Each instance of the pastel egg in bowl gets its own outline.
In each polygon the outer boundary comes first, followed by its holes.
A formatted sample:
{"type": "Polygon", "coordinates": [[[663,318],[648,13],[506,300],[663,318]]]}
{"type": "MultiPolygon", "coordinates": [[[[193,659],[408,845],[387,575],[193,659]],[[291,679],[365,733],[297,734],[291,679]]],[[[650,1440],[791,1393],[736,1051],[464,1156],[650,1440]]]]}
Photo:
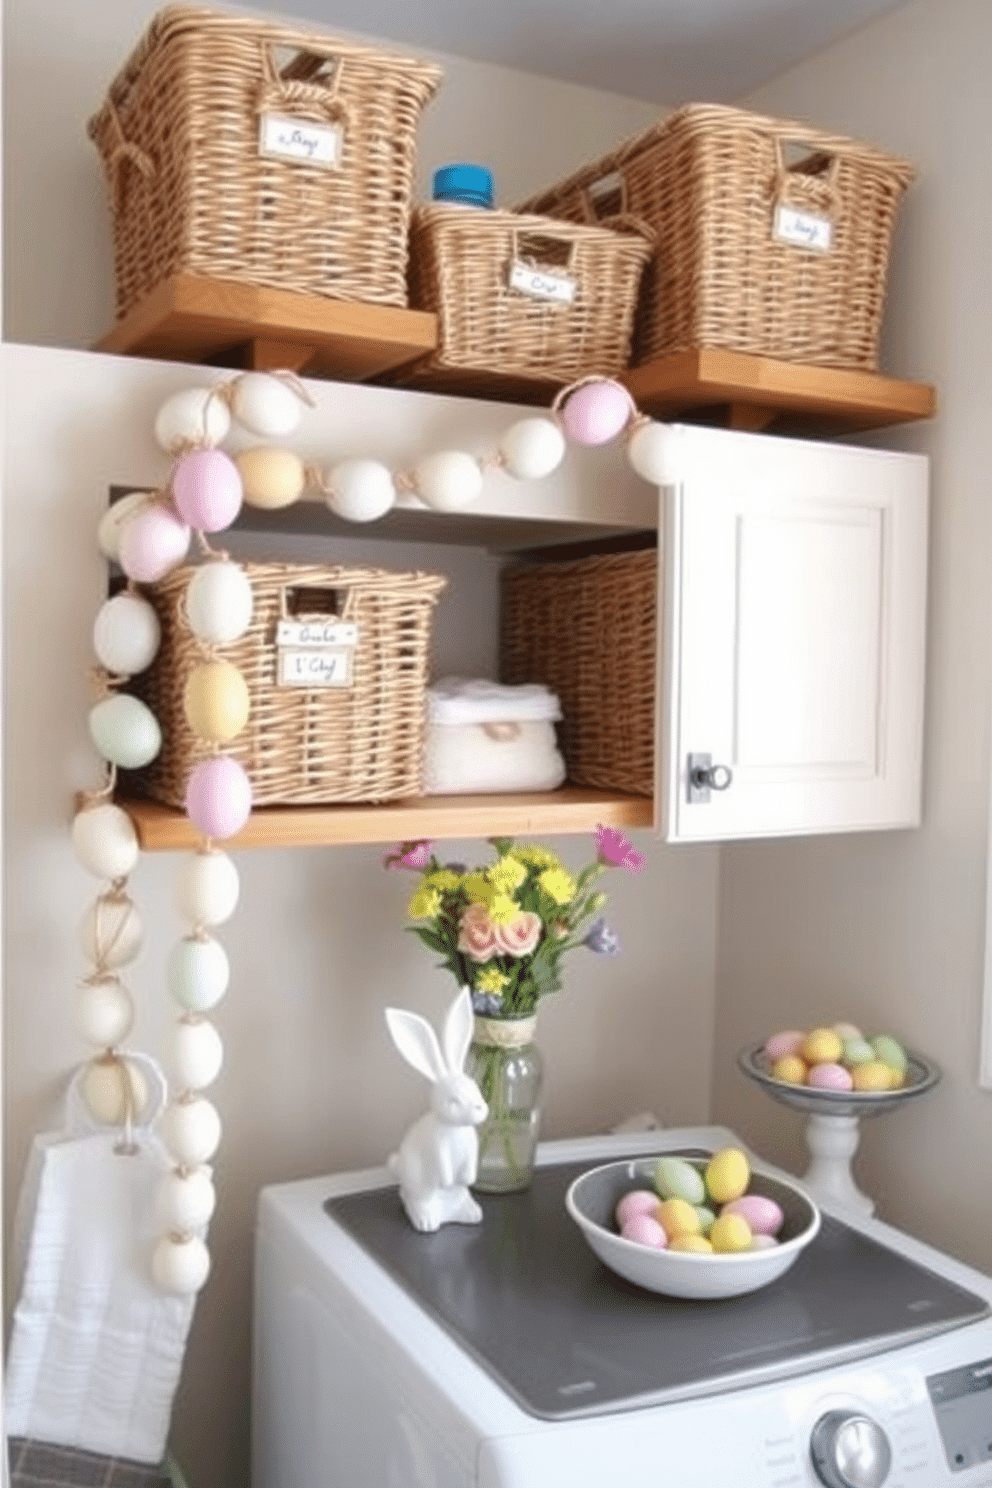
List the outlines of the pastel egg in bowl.
{"type": "Polygon", "coordinates": [[[775,1245],[768,1248],[731,1253],[702,1254],[659,1249],[622,1237],[613,1218],[620,1199],[632,1190],[652,1188],[656,1157],[614,1161],[591,1169],[574,1180],[565,1195],[566,1208],[590,1248],[605,1265],[625,1279],[648,1290],[674,1296],[703,1299],[736,1296],[764,1287],[783,1275],[818,1234],[821,1221],[817,1206],[800,1186],[752,1165],[749,1192],[775,1201],[785,1217],[775,1245]]]}

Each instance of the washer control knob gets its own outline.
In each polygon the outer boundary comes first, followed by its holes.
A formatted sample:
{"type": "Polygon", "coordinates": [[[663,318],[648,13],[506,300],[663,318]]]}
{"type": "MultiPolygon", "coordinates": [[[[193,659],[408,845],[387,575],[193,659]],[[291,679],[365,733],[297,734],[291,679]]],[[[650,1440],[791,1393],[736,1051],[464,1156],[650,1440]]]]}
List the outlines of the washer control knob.
{"type": "Polygon", "coordinates": [[[813,1465],[820,1480],[829,1488],[881,1488],[888,1475],[892,1459],[890,1443],[883,1429],[866,1415],[844,1410],[836,1410],[824,1414],[813,1427],[810,1448],[813,1465]]]}

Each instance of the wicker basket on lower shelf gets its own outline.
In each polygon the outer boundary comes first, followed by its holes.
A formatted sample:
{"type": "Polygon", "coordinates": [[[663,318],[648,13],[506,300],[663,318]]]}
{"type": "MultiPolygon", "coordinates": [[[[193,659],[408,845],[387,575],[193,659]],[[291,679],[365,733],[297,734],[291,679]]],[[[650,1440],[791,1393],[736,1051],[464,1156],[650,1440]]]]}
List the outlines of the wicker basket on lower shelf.
{"type": "Polygon", "coordinates": [[[161,647],[152,666],[133,680],[133,689],[150,705],[162,725],[163,747],[151,765],[123,779],[137,793],[173,806],[183,806],[189,771],[212,751],[191,730],[182,705],[185,680],[193,666],[213,657],[228,661],[240,669],[248,686],[251,711],[246,729],[225,750],[243,765],[251,781],[255,806],[386,801],[420,794],[429,655],[434,609],[447,579],[422,573],[272,563],[243,565],[252,583],[254,607],[250,628],[238,641],[207,653],[184,618],[183,599],[193,568],[180,568],[144,591],[158,613],[162,631],[161,647]],[[327,676],[332,653],[347,685],[301,685],[279,677],[306,672],[309,661],[327,676]],[[356,627],[355,644],[339,648],[316,642],[329,621],[356,627]],[[313,639],[296,633],[280,648],[276,634],[282,621],[312,622],[313,639]],[[297,658],[293,666],[280,666],[280,650],[297,658]]]}
{"type": "Polygon", "coordinates": [[[657,642],[657,552],[653,549],[556,562],[524,563],[508,566],[501,575],[500,674],[504,683],[541,682],[559,697],[563,713],[560,740],[570,783],[649,797],[654,793],[655,662],[657,642]]]}

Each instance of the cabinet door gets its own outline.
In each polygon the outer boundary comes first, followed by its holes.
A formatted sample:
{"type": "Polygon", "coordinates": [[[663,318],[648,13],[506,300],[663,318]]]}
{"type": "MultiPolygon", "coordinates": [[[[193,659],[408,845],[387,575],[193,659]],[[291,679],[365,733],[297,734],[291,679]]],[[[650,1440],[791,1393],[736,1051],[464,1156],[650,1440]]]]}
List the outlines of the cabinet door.
{"type": "Polygon", "coordinates": [[[673,483],[662,490],[665,551],[658,742],[663,831],[667,840],[706,840],[913,826],[920,820],[926,577],[927,467],[926,457],[682,426],[675,431],[673,483]],[[713,778],[723,789],[692,789],[689,760],[697,754],[727,769],[713,778]]]}

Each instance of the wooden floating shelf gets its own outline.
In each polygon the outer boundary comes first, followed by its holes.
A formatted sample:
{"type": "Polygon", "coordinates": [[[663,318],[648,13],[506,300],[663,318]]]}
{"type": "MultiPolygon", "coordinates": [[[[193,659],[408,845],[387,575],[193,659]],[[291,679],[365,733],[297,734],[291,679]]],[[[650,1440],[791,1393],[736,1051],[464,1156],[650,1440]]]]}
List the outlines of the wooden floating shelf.
{"type": "MultiPolygon", "coordinates": [[[[315,847],[396,842],[426,838],[438,839],[592,832],[598,824],[630,829],[653,826],[653,799],[567,786],[551,793],[419,797],[382,805],[341,805],[261,808],[254,811],[244,830],[224,844],[233,848],[315,847]]],[[[193,849],[201,843],[201,836],[180,810],[147,800],[119,799],[135,824],[141,848],[147,851],[193,849]]]]}
{"type": "Polygon", "coordinates": [[[936,393],[931,385],[896,379],[872,372],[805,365],[717,349],[684,351],[628,370],[620,376],[641,411],[660,420],[687,420],[709,412],[715,421],[740,429],[833,433],[854,433],[932,417],[936,410],[936,393]]]}
{"type": "MultiPolygon", "coordinates": [[[[437,326],[434,314],[406,308],[335,300],[320,296],[180,273],[164,281],[96,344],[96,351],[264,370],[287,368],[306,376],[349,382],[378,381],[425,391],[505,402],[551,405],[559,386],[542,379],[449,369],[429,374],[416,366],[437,347],[437,326]]],[[[628,370],[620,375],[642,412],[663,420],[702,421],[743,429],[809,434],[853,433],[933,417],[937,401],[933,387],[865,371],[812,366],[716,349],[680,352],[628,370]]]]}
{"type": "Polygon", "coordinates": [[[435,315],[402,307],[358,303],[189,275],[177,275],[165,280],[116,324],[93,348],[99,351],[197,363],[212,362],[260,370],[289,369],[303,375],[361,382],[422,357],[436,346],[435,315]]]}

